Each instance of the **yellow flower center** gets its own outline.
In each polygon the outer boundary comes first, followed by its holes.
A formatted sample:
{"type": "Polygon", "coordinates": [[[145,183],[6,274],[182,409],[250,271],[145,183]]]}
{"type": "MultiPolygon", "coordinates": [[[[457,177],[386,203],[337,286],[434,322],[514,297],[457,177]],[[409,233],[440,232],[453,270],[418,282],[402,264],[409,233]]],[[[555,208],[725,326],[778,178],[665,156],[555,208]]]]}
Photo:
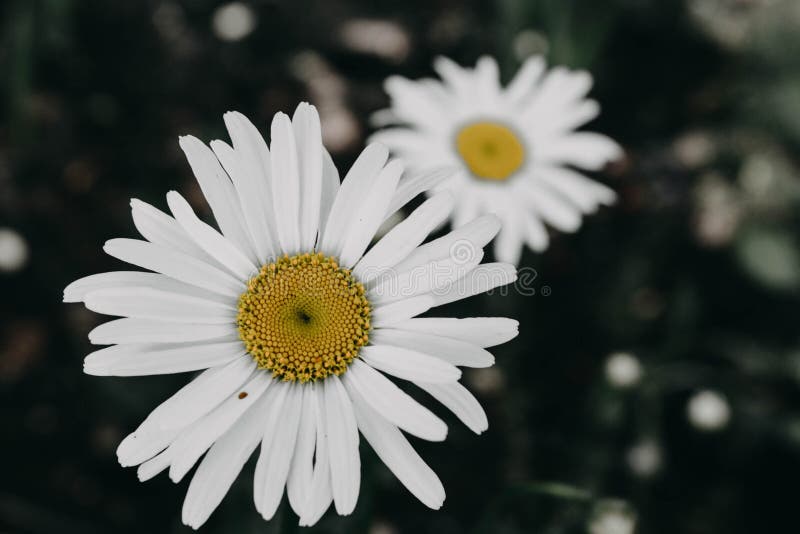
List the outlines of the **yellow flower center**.
{"type": "Polygon", "coordinates": [[[261,368],[270,370],[274,377],[287,381],[307,382],[326,378],[332,374],[341,375],[369,339],[371,310],[363,285],[356,281],[348,269],[341,268],[335,259],[319,253],[307,253],[290,257],[286,255],[261,268],[260,272],[248,281],[247,289],[239,298],[237,322],[239,334],[247,350],[261,368]]]}
{"type": "Polygon", "coordinates": [[[489,122],[477,122],[463,127],[456,136],[456,148],[473,175],[479,178],[489,180],[505,180],[520,168],[524,161],[525,153],[524,147],[514,132],[507,127],[497,123],[489,122]]]}

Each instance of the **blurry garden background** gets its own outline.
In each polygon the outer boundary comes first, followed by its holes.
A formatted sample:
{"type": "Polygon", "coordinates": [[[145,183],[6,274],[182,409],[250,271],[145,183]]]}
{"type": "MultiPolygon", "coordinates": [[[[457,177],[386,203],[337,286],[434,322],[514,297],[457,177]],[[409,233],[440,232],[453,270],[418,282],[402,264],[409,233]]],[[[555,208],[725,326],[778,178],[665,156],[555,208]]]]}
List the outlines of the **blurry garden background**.
{"type": "MultiPolygon", "coordinates": [[[[98,378],[81,374],[89,329],[108,319],[60,301],[63,287],[76,278],[122,266],[100,250],[107,238],[136,236],[127,204],[132,196],[166,209],[165,192],[177,188],[208,214],[176,138],[189,132],[203,139],[226,138],[222,113],[241,110],[264,131],[272,115],[307,99],[321,111],[324,140],[340,169],[350,166],[370,131],[369,115],[387,104],[381,81],[388,75],[430,76],[432,59],[441,53],[470,66],[485,52],[498,57],[505,82],[528,55],[544,54],[551,63],[590,70],[603,112],[590,126],[622,143],[627,158],[596,176],[620,193],[619,205],[588,217],[577,235],[558,235],[544,254],[525,253],[521,264],[536,269],[535,295],[483,295],[452,306],[453,315],[504,315],[520,319],[520,337],[496,349],[497,367],[465,373],[465,380],[487,409],[491,428],[477,437],[439,406],[433,408],[451,424],[445,443],[413,442],[447,487],[447,501],[440,512],[428,511],[391,476],[368,447],[363,447],[363,489],[354,515],[342,519],[331,512],[309,533],[398,533],[677,534],[797,533],[800,464],[800,3],[796,0],[419,0],[393,1],[257,0],[225,4],[206,0],[87,1],[67,0],[5,0],[0,5],[0,518],[2,534],[180,533],[180,508],[188,481],[175,486],[163,475],[141,485],[134,470],[118,467],[114,452],[119,441],[188,377],[98,378]]],[[[285,502],[275,520],[265,524],[252,506],[252,464],[202,531],[211,534],[300,532],[285,502]]]]}

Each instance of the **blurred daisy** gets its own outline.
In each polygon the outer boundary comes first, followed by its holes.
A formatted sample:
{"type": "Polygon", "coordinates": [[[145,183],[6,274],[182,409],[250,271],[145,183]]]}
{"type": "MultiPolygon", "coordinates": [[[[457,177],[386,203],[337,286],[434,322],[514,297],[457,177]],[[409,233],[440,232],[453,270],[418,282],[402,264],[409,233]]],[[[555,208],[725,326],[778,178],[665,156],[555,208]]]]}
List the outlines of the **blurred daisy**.
{"type": "Polygon", "coordinates": [[[454,232],[421,246],[430,231],[448,217],[454,203],[448,192],[433,196],[367,250],[381,222],[412,198],[435,184],[440,175],[420,175],[397,186],[404,167],[399,161],[387,162],[388,150],[377,143],[364,150],[342,182],[322,143],[317,109],[301,103],[292,119],[279,112],[271,124],[271,148],[245,116],[231,112],[224,117],[233,145],[213,140],[208,147],[192,136],[179,140],[222,232],[200,220],[183,197],[174,191],[167,195],[171,216],[141,201],[132,200],[133,220],[145,240],[112,239],[103,248],[111,256],[153,272],[126,271],[103,273],[78,280],[65,289],[65,302],[83,301],[91,311],[123,317],[101,325],[88,334],[92,343],[113,345],[88,355],[83,366],[86,374],[124,376],[178,373],[205,370],[176,394],[158,406],[116,450],[122,466],[138,465],[139,479],[146,480],[166,469],[177,483],[204,456],[190,484],[183,508],[183,523],[198,529],[217,507],[250,456],[260,444],[254,482],[254,505],[266,520],[274,515],[285,490],[302,526],[315,524],[333,501],[337,513],[347,515],[355,508],[360,486],[359,431],[397,478],[426,505],[438,510],[446,496],[442,485],[399,430],[433,441],[446,439],[446,424],[400,389],[387,375],[412,382],[453,411],[474,432],[487,429],[487,417],[474,397],[459,384],[460,366],[487,367],[495,360],[485,348],[514,338],[518,322],[503,318],[415,318],[427,310],[515,280],[515,268],[506,264],[481,264],[482,248],[496,235],[500,222],[493,216],[485,216],[454,232]],[[452,252],[466,243],[471,247],[472,255],[452,252]]]}
{"type": "Polygon", "coordinates": [[[497,64],[493,58],[482,57],[474,69],[462,68],[447,58],[438,58],[433,66],[444,81],[429,79],[414,81],[395,76],[388,78],[384,86],[391,98],[391,108],[375,113],[374,121],[377,126],[397,125],[375,133],[372,139],[383,143],[418,169],[453,167],[458,169],[451,179],[436,189],[448,188],[456,194],[457,204],[452,220],[454,227],[459,227],[481,213],[495,213],[502,219],[503,228],[495,244],[495,256],[502,261],[518,263],[524,242],[538,252],[548,247],[549,239],[544,223],[564,232],[573,232],[579,228],[582,216],[614,202],[616,195],[611,189],[582,175],[573,168],[596,171],[622,154],[620,146],[603,134],[573,131],[599,114],[597,102],[584,98],[592,84],[591,76],[586,72],[557,67],[547,72],[542,57],[529,58],[506,88],[500,87],[497,64]]]}

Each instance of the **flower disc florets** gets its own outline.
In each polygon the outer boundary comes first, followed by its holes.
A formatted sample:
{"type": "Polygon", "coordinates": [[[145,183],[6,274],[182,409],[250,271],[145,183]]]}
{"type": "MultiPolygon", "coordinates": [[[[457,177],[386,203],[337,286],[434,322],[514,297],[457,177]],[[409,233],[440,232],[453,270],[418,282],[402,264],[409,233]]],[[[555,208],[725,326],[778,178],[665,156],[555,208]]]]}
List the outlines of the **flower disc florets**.
{"type": "Polygon", "coordinates": [[[261,268],[260,272],[248,281],[247,289],[239,298],[237,322],[239,334],[247,350],[261,368],[270,370],[277,379],[306,382],[327,378],[330,374],[341,375],[369,339],[371,309],[363,285],[356,281],[349,270],[341,268],[336,260],[321,253],[307,253],[289,257],[285,256],[261,268]]]}

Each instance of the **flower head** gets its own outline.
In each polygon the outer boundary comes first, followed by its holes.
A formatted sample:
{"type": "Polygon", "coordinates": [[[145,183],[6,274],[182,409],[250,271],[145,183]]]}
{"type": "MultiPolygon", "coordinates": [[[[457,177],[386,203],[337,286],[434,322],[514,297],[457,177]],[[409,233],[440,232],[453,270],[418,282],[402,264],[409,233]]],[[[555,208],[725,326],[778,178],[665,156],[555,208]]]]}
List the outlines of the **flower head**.
{"type": "Polygon", "coordinates": [[[528,59],[507,87],[500,86],[496,60],[483,56],[474,69],[462,68],[446,58],[438,58],[434,66],[443,81],[428,79],[412,81],[396,76],[387,79],[385,86],[391,98],[391,107],[375,114],[376,125],[390,126],[374,134],[373,140],[382,142],[417,169],[455,168],[453,176],[434,190],[451,190],[457,199],[452,224],[457,228],[480,213],[495,213],[502,219],[503,228],[495,244],[495,255],[502,261],[518,263],[523,243],[540,252],[549,245],[549,237],[544,224],[569,233],[579,228],[582,216],[614,202],[616,195],[611,189],[584,176],[574,169],[597,170],[621,155],[621,147],[604,135],[573,130],[597,116],[599,109],[597,102],[584,98],[593,83],[590,74],[557,67],[547,72],[541,56],[528,59]]]}
{"type": "Polygon", "coordinates": [[[388,376],[411,382],[443,404],[477,434],[488,428],[487,418],[477,401],[459,382],[459,366],[487,367],[495,360],[486,349],[515,337],[518,323],[506,318],[418,318],[429,309],[514,281],[514,266],[499,263],[480,265],[483,248],[500,229],[494,216],[482,216],[463,228],[422,245],[428,234],[447,218],[455,203],[450,193],[435,194],[370,247],[380,224],[412,198],[435,185],[444,173],[417,174],[400,181],[404,168],[400,161],[388,161],[388,149],[377,143],[366,148],[340,184],[339,175],[321,141],[319,118],[313,105],[300,104],[292,119],[279,112],[272,121],[270,148],[250,121],[237,112],[224,115],[233,145],[213,140],[209,147],[191,136],[179,140],[220,229],[201,221],[184,198],[174,191],[166,195],[171,216],[137,199],[131,202],[134,224],[145,240],[111,239],[104,247],[107,254],[151,272],[122,271],[91,275],[67,286],[64,301],[80,302],[98,313],[122,317],[98,326],[88,335],[93,344],[110,345],[87,356],[83,367],[87,374],[127,376],[203,371],[154,410],[116,450],[122,466],[137,466],[142,481],[168,469],[171,480],[180,481],[199,460],[183,506],[183,523],[198,529],[217,507],[250,456],[260,447],[254,481],[254,504],[265,520],[274,516],[285,489],[302,526],[315,524],[333,502],[338,514],[349,514],[355,508],[360,486],[359,432],[409,491],[431,508],[440,508],[446,495],[440,480],[411,447],[401,430],[426,440],[443,441],[448,430],[444,422],[398,387],[388,376]]]}

